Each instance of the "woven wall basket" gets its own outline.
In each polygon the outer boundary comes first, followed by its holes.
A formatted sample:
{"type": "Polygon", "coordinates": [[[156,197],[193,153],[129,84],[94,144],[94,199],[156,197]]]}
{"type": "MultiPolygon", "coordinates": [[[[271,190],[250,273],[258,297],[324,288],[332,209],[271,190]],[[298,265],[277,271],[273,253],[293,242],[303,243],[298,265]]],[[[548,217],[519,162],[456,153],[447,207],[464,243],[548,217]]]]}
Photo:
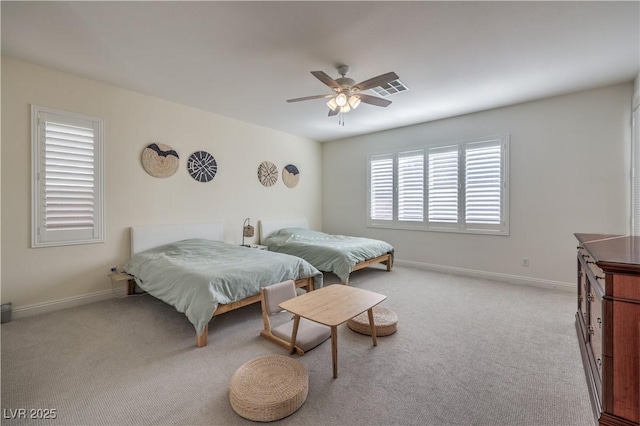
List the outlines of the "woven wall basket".
{"type": "Polygon", "coordinates": [[[296,187],[299,181],[300,175],[299,169],[296,166],[292,164],[288,164],[283,168],[282,173],[282,177],[283,181],[287,187],[291,188],[296,187]]]}
{"type": "Polygon", "coordinates": [[[268,161],[263,161],[259,166],[257,171],[257,175],[260,182],[264,186],[268,187],[273,186],[277,182],[278,178],[278,170],[276,166],[272,163],[268,161]]]}
{"type": "Polygon", "coordinates": [[[148,174],[154,177],[161,178],[165,178],[171,176],[178,170],[179,164],[179,157],[176,151],[171,147],[167,145],[155,143],[152,143],[143,150],[141,159],[143,167],[148,174]]]}

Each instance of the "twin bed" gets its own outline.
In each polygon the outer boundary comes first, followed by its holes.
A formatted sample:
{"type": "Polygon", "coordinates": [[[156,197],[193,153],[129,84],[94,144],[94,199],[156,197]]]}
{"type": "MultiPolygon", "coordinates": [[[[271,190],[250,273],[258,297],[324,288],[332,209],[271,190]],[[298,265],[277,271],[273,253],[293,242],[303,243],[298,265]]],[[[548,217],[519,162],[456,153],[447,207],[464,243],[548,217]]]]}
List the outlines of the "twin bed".
{"type": "Polygon", "coordinates": [[[185,314],[196,330],[196,343],[199,348],[207,345],[208,323],[212,317],[260,301],[259,290],[261,286],[266,286],[293,279],[298,287],[304,287],[308,291],[322,287],[323,274],[310,264],[298,257],[244,247],[223,242],[223,225],[217,223],[135,227],[131,228],[131,241],[132,257],[124,267],[124,271],[134,277],[136,283],[140,288],[185,314]]]}
{"type": "Polygon", "coordinates": [[[196,330],[196,343],[199,348],[207,345],[208,324],[212,317],[260,301],[260,288],[293,279],[298,287],[304,287],[308,292],[323,286],[323,271],[333,271],[344,283],[348,282],[350,272],[378,262],[385,263],[389,272],[393,263],[393,247],[381,241],[350,237],[336,236],[310,231],[304,218],[290,221],[261,221],[261,242],[269,247],[268,251],[249,248],[223,242],[224,232],[222,222],[136,227],[131,227],[131,258],[123,268],[141,289],[170,305],[185,314],[196,330]]]}
{"type": "Polygon", "coordinates": [[[260,236],[261,244],[267,246],[270,251],[294,255],[304,259],[323,272],[331,272],[338,276],[343,283],[348,284],[350,273],[377,263],[385,264],[388,272],[392,270],[394,255],[394,247],[384,241],[366,238],[327,234],[309,229],[308,221],[302,217],[298,219],[278,220],[260,220],[260,236]]]}

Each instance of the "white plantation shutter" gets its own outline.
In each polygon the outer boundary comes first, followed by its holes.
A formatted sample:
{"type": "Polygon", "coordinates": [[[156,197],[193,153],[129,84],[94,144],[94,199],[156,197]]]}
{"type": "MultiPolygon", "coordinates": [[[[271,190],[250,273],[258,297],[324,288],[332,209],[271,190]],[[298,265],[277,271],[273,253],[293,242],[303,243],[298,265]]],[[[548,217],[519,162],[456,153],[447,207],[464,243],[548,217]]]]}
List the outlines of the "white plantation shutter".
{"type": "Polygon", "coordinates": [[[398,154],[398,220],[405,221],[422,222],[424,218],[424,150],[417,150],[419,151],[403,152],[398,154]]]}
{"type": "Polygon", "coordinates": [[[502,172],[502,146],[499,140],[486,142],[470,143],[466,145],[465,156],[465,224],[500,224],[502,219],[502,172]]]}
{"type": "Polygon", "coordinates": [[[434,148],[430,148],[428,152],[428,218],[429,222],[458,223],[459,155],[459,149],[457,145],[451,146],[434,148]]]}
{"type": "Polygon", "coordinates": [[[369,204],[369,217],[373,220],[381,220],[388,221],[393,220],[394,190],[393,175],[394,175],[393,160],[393,156],[387,155],[383,156],[375,156],[370,159],[369,187],[370,191],[369,204]]]}
{"type": "Polygon", "coordinates": [[[42,246],[99,242],[103,241],[102,198],[102,119],[33,106],[34,145],[34,183],[33,187],[34,211],[33,247],[42,246]]]}
{"type": "Polygon", "coordinates": [[[508,189],[509,135],[416,148],[412,150],[373,156],[369,157],[369,209],[368,226],[404,229],[450,232],[463,232],[502,235],[509,235],[508,189]]]}
{"type": "Polygon", "coordinates": [[[45,158],[43,218],[45,229],[92,229],[94,225],[94,174],[93,129],[45,122],[45,158]]]}

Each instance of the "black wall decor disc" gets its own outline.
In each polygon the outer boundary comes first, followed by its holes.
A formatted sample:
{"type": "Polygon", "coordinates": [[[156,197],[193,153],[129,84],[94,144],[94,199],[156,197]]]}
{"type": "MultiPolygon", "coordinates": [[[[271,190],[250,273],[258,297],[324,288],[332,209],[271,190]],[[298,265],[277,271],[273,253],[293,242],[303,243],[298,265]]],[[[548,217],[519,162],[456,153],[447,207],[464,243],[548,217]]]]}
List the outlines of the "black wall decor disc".
{"type": "Polygon", "coordinates": [[[209,182],[215,177],[217,170],[217,164],[215,158],[209,153],[205,151],[197,151],[190,156],[187,163],[187,169],[192,178],[200,182],[209,182]]]}

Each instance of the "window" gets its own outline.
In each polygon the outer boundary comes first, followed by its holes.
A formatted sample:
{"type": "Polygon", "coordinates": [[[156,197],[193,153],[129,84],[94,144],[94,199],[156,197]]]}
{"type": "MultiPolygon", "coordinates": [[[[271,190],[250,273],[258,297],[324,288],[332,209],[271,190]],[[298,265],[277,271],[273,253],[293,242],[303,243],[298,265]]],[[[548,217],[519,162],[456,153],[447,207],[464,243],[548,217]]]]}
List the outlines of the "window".
{"type": "Polygon", "coordinates": [[[369,164],[368,226],[439,231],[485,233],[508,235],[508,136],[502,136],[453,144],[438,145],[405,151],[370,156],[369,164]]]}
{"type": "Polygon", "coordinates": [[[103,242],[103,168],[102,161],[103,139],[103,119],[46,108],[32,105],[32,247],[93,243],[103,242]]]}

